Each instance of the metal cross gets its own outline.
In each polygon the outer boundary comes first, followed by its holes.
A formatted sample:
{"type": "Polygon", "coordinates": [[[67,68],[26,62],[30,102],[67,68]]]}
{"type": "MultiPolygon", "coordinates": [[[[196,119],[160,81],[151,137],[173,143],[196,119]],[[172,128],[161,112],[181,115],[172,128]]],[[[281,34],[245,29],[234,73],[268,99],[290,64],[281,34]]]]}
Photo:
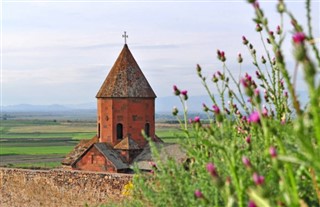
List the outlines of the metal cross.
{"type": "Polygon", "coordinates": [[[128,38],[128,34],[127,36],[126,31],[123,32],[125,33],[121,36],[124,38],[125,42],[126,45],[126,39],[128,38]]]}

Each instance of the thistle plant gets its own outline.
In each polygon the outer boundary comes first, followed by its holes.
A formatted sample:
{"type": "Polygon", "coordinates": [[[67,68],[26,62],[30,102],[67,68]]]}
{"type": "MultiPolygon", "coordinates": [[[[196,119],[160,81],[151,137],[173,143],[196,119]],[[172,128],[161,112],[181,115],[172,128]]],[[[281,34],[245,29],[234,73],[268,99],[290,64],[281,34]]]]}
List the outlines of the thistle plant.
{"type": "MultiPolygon", "coordinates": [[[[188,117],[187,106],[188,95],[186,91],[174,86],[174,94],[180,98],[182,104],[183,118],[180,118],[178,109],[174,108],[173,115],[177,117],[186,136],[180,144],[187,153],[188,159],[184,164],[178,163],[170,159],[165,162],[158,159],[156,163],[158,169],[152,173],[145,174],[141,173],[134,181],[133,197],[129,204],[139,206],[268,206],[320,206],[320,85],[319,81],[320,63],[319,52],[314,40],[311,22],[311,0],[306,0],[307,22],[306,32],[301,24],[287,8],[283,0],[278,0],[277,9],[281,21],[273,31],[266,16],[256,0],[248,0],[255,12],[254,25],[263,45],[263,55],[259,54],[254,45],[247,37],[243,36],[242,41],[251,56],[254,69],[253,74],[245,73],[235,77],[228,65],[229,58],[222,49],[217,50],[217,57],[221,64],[222,70],[214,72],[211,78],[207,78],[202,74],[203,68],[197,64],[196,72],[213,103],[203,103],[203,110],[207,115],[209,121],[205,122],[198,117],[188,117]],[[302,109],[298,97],[296,88],[297,70],[301,70],[308,89],[309,101],[306,107],[302,109]],[[283,42],[289,35],[293,46],[293,56],[296,62],[293,77],[288,69],[283,50],[283,42]],[[213,94],[208,82],[212,82],[221,102],[213,94]],[[291,24],[287,29],[283,22],[284,17],[289,17],[291,24]]],[[[237,54],[236,58],[241,70],[244,59],[242,54],[237,54]]]]}

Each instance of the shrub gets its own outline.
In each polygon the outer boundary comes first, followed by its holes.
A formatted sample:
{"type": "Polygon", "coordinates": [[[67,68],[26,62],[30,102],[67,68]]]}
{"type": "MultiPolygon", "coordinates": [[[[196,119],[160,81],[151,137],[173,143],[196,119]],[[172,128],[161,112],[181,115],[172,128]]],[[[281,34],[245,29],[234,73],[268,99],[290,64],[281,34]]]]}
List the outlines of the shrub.
{"type": "MultiPolygon", "coordinates": [[[[214,84],[221,100],[220,106],[211,91],[204,76],[200,65],[196,67],[197,74],[212,100],[213,107],[203,103],[203,110],[208,115],[209,124],[205,124],[198,116],[189,120],[185,105],[188,98],[188,92],[174,85],[174,94],[181,99],[184,118],[180,119],[178,108],[173,109],[173,115],[176,116],[186,137],[181,143],[189,158],[189,162],[182,165],[170,160],[162,163],[158,158],[156,170],[149,174],[141,173],[133,182],[133,193],[128,205],[135,206],[284,206],[320,206],[320,200],[319,176],[320,170],[320,91],[319,78],[320,58],[312,32],[310,10],[310,1],[306,0],[307,16],[307,33],[303,29],[293,14],[288,11],[284,2],[279,0],[277,6],[278,12],[282,21],[285,15],[291,19],[290,33],[281,23],[273,32],[269,26],[268,20],[257,1],[251,0],[247,1],[254,7],[256,29],[260,36],[265,50],[266,55],[259,58],[253,44],[246,37],[242,37],[243,44],[247,47],[256,69],[255,76],[251,74],[246,74],[239,78],[234,77],[227,65],[227,55],[221,50],[217,50],[217,57],[221,62],[223,70],[214,73],[211,80],[214,84]],[[296,61],[296,70],[301,69],[308,88],[309,102],[303,110],[298,100],[295,85],[295,78],[290,77],[282,50],[284,38],[292,33],[293,54],[296,61]],[[236,86],[234,91],[231,87],[232,82],[236,86]]],[[[238,62],[241,66],[243,60],[242,55],[238,53],[238,62]]],[[[157,157],[157,150],[153,148],[154,156],[157,157]]]]}

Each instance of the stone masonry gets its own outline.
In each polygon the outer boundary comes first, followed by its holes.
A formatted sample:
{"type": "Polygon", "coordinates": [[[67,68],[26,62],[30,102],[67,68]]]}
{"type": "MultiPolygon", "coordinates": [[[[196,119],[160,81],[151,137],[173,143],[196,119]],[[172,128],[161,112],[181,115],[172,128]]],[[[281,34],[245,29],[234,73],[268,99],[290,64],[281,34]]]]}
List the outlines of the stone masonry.
{"type": "Polygon", "coordinates": [[[116,173],[91,172],[81,171],[55,170],[30,170],[7,168],[0,168],[0,207],[9,207],[49,206],[57,206],[61,207],[66,206],[70,207],[77,206],[83,206],[87,204],[90,206],[94,206],[105,203],[111,200],[116,201],[122,198],[123,187],[132,180],[132,175],[116,173]]]}

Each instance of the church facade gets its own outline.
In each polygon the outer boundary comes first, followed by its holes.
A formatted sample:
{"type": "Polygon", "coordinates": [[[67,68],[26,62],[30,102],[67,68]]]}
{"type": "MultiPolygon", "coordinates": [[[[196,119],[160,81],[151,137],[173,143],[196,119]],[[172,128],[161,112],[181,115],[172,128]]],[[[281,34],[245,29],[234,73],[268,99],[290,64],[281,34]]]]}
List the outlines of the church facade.
{"type": "MultiPolygon", "coordinates": [[[[111,172],[126,172],[130,171],[130,166],[141,153],[144,149],[149,147],[147,141],[144,136],[150,137],[152,141],[159,142],[163,142],[155,135],[155,101],[156,95],[139,67],[127,45],[125,44],[117,59],[99,90],[96,96],[97,100],[97,134],[90,140],[82,140],[67,156],[62,162],[63,165],[76,170],[102,171],[111,172]]],[[[150,153],[150,148],[147,154],[150,153]]]]}
{"type": "Polygon", "coordinates": [[[156,136],[155,131],[155,101],[156,95],[144,75],[134,58],[126,43],[123,48],[114,64],[98,92],[96,96],[97,100],[97,133],[92,139],[86,140],[81,140],[62,162],[63,168],[74,170],[99,171],[118,173],[132,173],[133,164],[143,171],[149,171],[153,170],[150,162],[154,161],[149,144],[145,137],[146,136],[153,142],[159,151],[161,160],[173,159],[180,163],[185,163],[187,159],[185,154],[178,144],[163,143],[161,139],[156,136]]]}

